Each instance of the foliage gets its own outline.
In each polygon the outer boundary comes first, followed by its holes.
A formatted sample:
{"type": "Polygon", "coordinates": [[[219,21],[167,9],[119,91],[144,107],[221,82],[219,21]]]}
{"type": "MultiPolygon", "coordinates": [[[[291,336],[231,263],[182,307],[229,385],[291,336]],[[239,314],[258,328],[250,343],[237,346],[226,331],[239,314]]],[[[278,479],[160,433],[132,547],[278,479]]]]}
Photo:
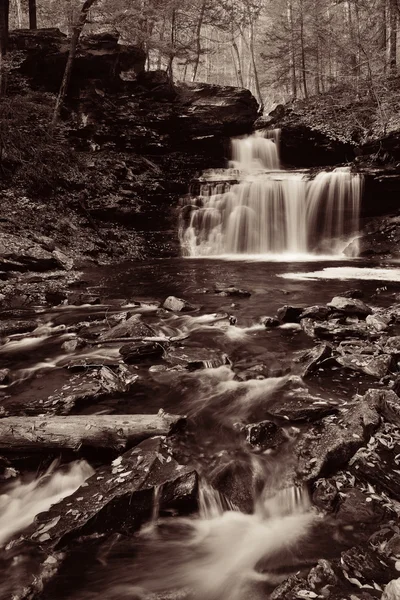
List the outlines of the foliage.
{"type": "Polygon", "coordinates": [[[22,95],[6,96],[0,99],[0,179],[4,180],[25,188],[29,191],[35,193],[49,193],[62,183],[67,184],[79,176],[79,166],[73,152],[67,142],[64,131],[60,128],[53,136],[49,131],[49,124],[55,100],[51,94],[28,92],[22,95]]]}

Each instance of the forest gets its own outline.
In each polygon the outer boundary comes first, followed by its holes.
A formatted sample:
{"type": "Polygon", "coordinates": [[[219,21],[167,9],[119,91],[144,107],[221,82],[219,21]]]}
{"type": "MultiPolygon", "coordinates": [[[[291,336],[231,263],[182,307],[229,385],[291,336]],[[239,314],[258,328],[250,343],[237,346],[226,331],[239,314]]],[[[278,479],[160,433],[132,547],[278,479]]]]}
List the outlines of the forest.
{"type": "Polygon", "coordinates": [[[0,600],[400,600],[400,147],[400,0],[0,0],[0,600]]]}

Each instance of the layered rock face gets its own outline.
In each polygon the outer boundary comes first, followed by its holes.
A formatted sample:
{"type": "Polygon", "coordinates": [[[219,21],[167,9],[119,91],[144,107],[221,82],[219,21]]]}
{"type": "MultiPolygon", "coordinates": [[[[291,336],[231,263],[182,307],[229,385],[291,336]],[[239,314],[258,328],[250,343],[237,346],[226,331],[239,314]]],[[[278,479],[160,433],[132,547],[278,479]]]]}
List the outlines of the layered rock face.
{"type": "MultiPolygon", "coordinates": [[[[182,194],[186,193],[192,177],[205,168],[223,166],[229,153],[229,137],[249,133],[257,116],[258,104],[248,90],[200,83],[175,85],[163,71],[144,72],[145,55],[139,47],[121,45],[113,34],[100,34],[82,39],[73,70],[69,94],[63,116],[69,122],[71,143],[77,151],[87,156],[90,177],[106,176],[112,189],[85,199],[90,213],[95,218],[122,223],[140,230],[169,229],[172,225],[168,219],[171,204],[182,194]]],[[[11,49],[23,51],[25,56],[19,68],[34,89],[56,92],[61,81],[68,54],[68,39],[58,30],[21,31],[11,32],[11,49]]]]}

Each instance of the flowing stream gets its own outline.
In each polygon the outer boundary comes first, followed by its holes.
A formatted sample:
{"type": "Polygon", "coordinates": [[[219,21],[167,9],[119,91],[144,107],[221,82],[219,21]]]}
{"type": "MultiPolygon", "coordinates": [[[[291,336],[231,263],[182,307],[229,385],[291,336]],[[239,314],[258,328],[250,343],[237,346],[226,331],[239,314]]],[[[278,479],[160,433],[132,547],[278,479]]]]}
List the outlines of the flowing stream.
{"type": "Polygon", "coordinates": [[[184,198],[180,226],[180,237],[183,253],[188,256],[269,255],[299,259],[312,255],[339,256],[359,228],[359,217],[362,192],[362,176],[353,173],[346,167],[318,173],[314,178],[306,171],[290,171],[280,170],[279,151],[279,130],[257,132],[247,137],[232,140],[232,159],[227,170],[207,171],[201,179],[199,196],[184,198]]]}

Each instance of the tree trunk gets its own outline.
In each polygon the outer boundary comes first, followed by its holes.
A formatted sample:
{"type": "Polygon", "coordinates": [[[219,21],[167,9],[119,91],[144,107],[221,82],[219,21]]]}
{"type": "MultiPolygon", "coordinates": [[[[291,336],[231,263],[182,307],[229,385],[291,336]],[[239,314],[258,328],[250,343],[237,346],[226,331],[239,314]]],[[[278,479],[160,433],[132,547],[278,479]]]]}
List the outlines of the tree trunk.
{"type": "Polygon", "coordinates": [[[171,25],[170,42],[171,46],[168,64],[167,66],[167,70],[172,82],[173,78],[173,63],[175,56],[175,42],[176,30],[175,32],[176,26],[176,11],[173,7],[171,17],[171,25]]]}
{"type": "Polygon", "coordinates": [[[23,27],[23,13],[22,9],[21,0],[15,0],[15,7],[17,24],[17,28],[20,29],[23,27]]]}
{"type": "Polygon", "coordinates": [[[248,3],[246,3],[247,8],[249,23],[249,48],[254,78],[254,82],[258,103],[259,101],[260,109],[262,110],[264,106],[262,94],[259,80],[256,62],[255,56],[254,39],[254,20],[251,14],[250,7],[248,3]]]}
{"type": "Polygon", "coordinates": [[[298,98],[297,97],[297,88],[296,65],[295,42],[295,37],[293,17],[293,11],[292,0],[288,0],[287,9],[287,15],[288,23],[290,34],[290,64],[292,87],[292,94],[294,99],[298,98]]]}
{"type": "Polygon", "coordinates": [[[161,411],[155,415],[92,415],[37,417],[7,417],[0,420],[0,448],[21,450],[47,448],[78,450],[82,446],[97,448],[123,449],[147,438],[159,435],[167,435],[184,426],[185,420],[182,416],[165,414],[161,411]]]}
{"type": "Polygon", "coordinates": [[[37,13],[36,0],[29,0],[29,5],[28,3],[29,11],[29,28],[32,29],[37,29],[37,13]]]}
{"type": "Polygon", "coordinates": [[[233,29],[231,32],[231,37],[232,47],[234,55],[235,58],[236,56],[236,61],[234,60],[237,77],[239,87],[244,87],[243,76],[242,72],[241,59],[238,47],[235,39],[233,29]]]}
{"type": "Polygon", "coordinates": [[[304,96],[307,100],[308,96],[307,82],[306,63],[305,53],[304,32],[304,23],[303,4],[303,0],[300,0],[300,33],[301,55],[301,61],[302,77],[304,96]]]}
{"type": "Polygon", "coordinates": [[[6,90],[6,82],[7,76],[5,66],[5,58],[7,53],[8,43],[9,19],[9,0],[0,0],[0,96],[4,95],[6,90]]]}
{"type": "Polygon", "coordinates": [[[205,12],[206,4],[206,0],[203,0],[199,17],[196,30],[196,60],[194,65],[192,78],[192,82],[194,82],[196,78],[200,60],[201,50],[201,30],[203,22],[205,12]]]}
{"type": "Polygon", "coordinates": [[[397,21],[398,15],[397,4],[396,0],[389,0],[389,69],[391,74],[396,74],[397,70],[397,21]]]}
{"type": "Polygon", "coordinates": [[[75,25],[74,26],[70,44],[70,48],[62,82],[56,102],[52,122],[52,127],[56,124],[59,118],[61,109],[67,93],[72,71],[73,65],[77,50],[80,36],[87,19],[89,11],[92,6],[97,0],[85,0],[75,25]]]}

